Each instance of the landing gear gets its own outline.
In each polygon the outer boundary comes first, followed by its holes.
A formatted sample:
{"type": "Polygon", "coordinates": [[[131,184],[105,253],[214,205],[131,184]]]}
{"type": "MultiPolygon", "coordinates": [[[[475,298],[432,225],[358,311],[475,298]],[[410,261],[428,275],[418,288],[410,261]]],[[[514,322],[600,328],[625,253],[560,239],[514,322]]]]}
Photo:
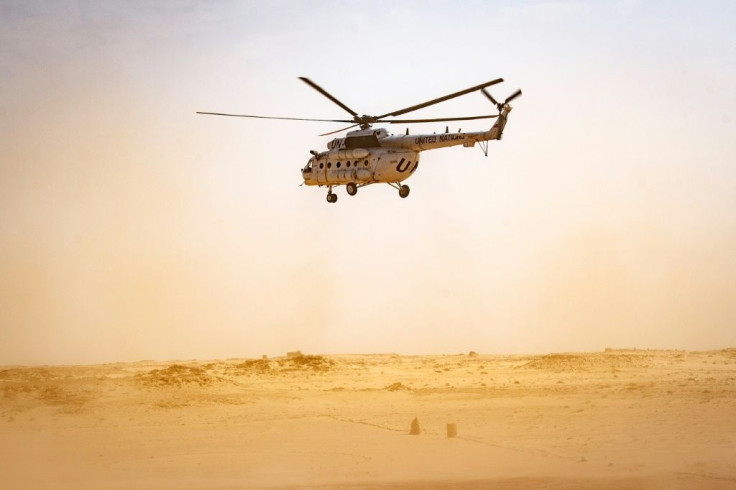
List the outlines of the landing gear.
{"type": "Polygon", "coordinates": [[[358,188],[356,184],[351,182],[346,185],[346,189],[348,194],[352,196],[356,195],[358,188]]]}
{"type": "Polygon", "coordinates": [[[329,186],[329,188],[328,193],[326,198],[328,203],[335,203],[337,200],[337,195],[332,193],[332,186],[329,186]]]}
{"type": "Polygon", "coordinates": [[[393,187],[399,191],[399,195],[401,198],[405,198],[409,195],[410,191],[410,187],[406,185],[402,185],[398,182],[394,183],[392,182],[388,182],[388,186],[389,184],[392,188],[393,187]]]}

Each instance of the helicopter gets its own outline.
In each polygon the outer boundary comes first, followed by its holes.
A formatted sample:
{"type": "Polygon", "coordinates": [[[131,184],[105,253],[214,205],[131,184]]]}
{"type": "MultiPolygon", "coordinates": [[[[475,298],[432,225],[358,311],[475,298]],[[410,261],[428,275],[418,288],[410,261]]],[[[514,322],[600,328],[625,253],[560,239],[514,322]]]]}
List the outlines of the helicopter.
{"type": "Polygon", "coordinates": [[[410,188],[402,182],[414,174],[418,167],[421,152],[451,146],[473,147],[478,144],[487,157],[489,140],[500,140],[512,107],[509,103],[523,93],[518,89],[500,104],[485,88],[505,81],[500,78],[418,104],[378,116],[360,115],[310,79],[298,78],[351,115],[353,119],[320,119],[203,112],[197,114],[265,119],[350,123],[350,126],[319,135],[326,136],[360,127],[358,130],[348,131],[344,137],[332,139],[327,145],[327,151],[310,150],[312,156],[301,170],[302,178],[307,186],[324,186],[328,187],[327,202],[336,203],[337,197],[332,188],[344,185],[349,196],[356,195],[359,188],[378,183],[385,183],[397,189],[400,197],[405,198],[410,194],[410,188]],[[420,119],[393,119],[396,117],[479,90],[498,109],[498,114],[472,116],[420,119]],[[450,133],[448,125],[443,133],[409,135],[409,129],[402,135],[393,135],[383,128],[372,129],[374,123],[405,124],[476,120],[481,119],[497,119],[488,131],[450,133]]]}

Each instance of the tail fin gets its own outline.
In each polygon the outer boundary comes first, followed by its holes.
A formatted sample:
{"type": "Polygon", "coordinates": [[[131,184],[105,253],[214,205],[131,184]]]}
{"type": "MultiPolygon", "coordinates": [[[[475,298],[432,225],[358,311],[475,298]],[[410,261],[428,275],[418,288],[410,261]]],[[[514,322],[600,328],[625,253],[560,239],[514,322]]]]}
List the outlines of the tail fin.
{"type": "Polygon", "coordinates": [[[496,121],[489,131],[488,136],[488,140],[495,139],[500,140],[502,136],[507,120],[508,113],[513,109],[509,104],[504,104],[501,108],[500,113],[496,121]]]}

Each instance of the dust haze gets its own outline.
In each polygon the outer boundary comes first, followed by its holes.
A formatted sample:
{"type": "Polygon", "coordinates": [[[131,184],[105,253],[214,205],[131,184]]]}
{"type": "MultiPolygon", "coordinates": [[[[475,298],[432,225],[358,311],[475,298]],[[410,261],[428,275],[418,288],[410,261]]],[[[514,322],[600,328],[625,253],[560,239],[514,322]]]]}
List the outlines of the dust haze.
{"type": "MultiPolygon", "coordinates": [[[[394,42],[415,53],[414,68],[427,82],[419,85],[377,73],[375,77],[351,77],[350,46],[313,36],[305,27],[339,14],[329,9],[310,9],[288,2],[268,8],[250,4],[211,7],[176,3],[162,8],[118,5],[45,6],[11,2],[3,8],[0,108],[0,362],[21,364],[76,363],[277,354],[297,348],[324,353],[366,352],[443,353],[476,350],[499,353],[592,350],[614,347],[709,349],[735,345],[736,227],[732,126],[734,69],[725,52],[733,8],[722,6],[719,17],[676,9],[657,27],[643,20],[660,16],[649,7],[613,2],[594,7],[542,4],[498,9],[494,39],[506,36],[514,51],[490,50],[493,69],[478,66],[430,32],[394,42]],[[194,115],[197,109],[334,118],[335,107],[297,84],[298,75],[309,75],[360,110],[400,107],[498,75],[508,80],[494,89],[497,98],[523,87],[502,141],[493,143],[488,159],[472,148],[428,151],[412,181],[412,197],[398,202],[388,190],[376,185],[328,209],[319,190],[297,187],[308,149],[323,148],[322,125],[222,120],[194,115]],[[691,28],[694,15],[711,29],[691,28]],[[686,56],[686,70],[673,56],[686,56]],[[437,71],[437,55],[447,64],[437,71]],[[688,56],[694,49],[708,57],[688,56]]],[[[353,6],[341,10],[348,18],[368,20],[394,38],[410,17],[414,26],[444,25],[460,45],[488,45],[480,15],[461,19],[429,7],[409,16],[410,6],[353,6]]],[[[437,109],[439,115],[486,110],[484,98],[470,95],[437,109]]],[[[388,73],[402,72],[402,62],[371,51],[388,73]]],[[[334,21],[336,38],[364,32],[363,22],[354,30],[334,21]]]]}
{"type": "MultiPolygon", "coordinates": [[[[736,273],[733,224],[702,224],[691,211],[683,222],[681,202],[667,200],[642,208],[632,206],[626,196],[611,197],[605,208],[593,213],[581,202],[581,211],[567,206],[563,217],[553,208],[516,208],[492,213],[501,222],[484,224],[452,216],[454,203],[435,204],[431,218],[415,218],[419,210],[394,209],[390,196],[361,193],[365,214],[357,224],[346,214],[326,224],[320,218],[323,197],[291,185],[279,192],[280,182],[265,178],[239,184],[240,195],[208,196],[212,183],[206,179],[218,162],[170,160],[170,144],[141,133],[126,134],[122,123],[96,128],[93,118],[77,117],[73,130],[85,132],[83,142],[57,121],[38,121],[9,135],[2,151],[10,157],[2,167],[2,240],[0,244],[0,289],[1,359],[6,363],[77,363],[143,359],[210,358],[282,352],[297,347],[325,353],[360,352],[443,353],[479,349],[489,352],[539,352],[600,349],[607,346],[705,349],[734,344],[736,273]],[[262,204],[274,194],[305,194],[284,208],[262,204]],[[643,217],[642,213],[671,218],[678,226],[643,217]],[[253,188],[266,185],[270,191],[252,198],[253,188]]],[[[443,190],[425,181],[425,199],[443,200],[443,190]]],[[[179,141],[181,155],[194,152],[186,141],[179,141]]]]}

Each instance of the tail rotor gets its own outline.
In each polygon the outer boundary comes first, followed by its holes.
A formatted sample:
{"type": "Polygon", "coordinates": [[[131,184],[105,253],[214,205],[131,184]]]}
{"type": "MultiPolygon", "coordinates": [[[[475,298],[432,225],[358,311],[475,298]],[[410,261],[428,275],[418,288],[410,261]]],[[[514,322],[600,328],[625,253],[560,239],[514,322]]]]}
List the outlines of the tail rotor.
{"type": "Polygon", "coordinates": [[[522,95],[521,89],[518,89],[506,98],[503,103],[499,103],[489,92],[482,88],[481,91],[490,101],[493,104],[498,108],[498,119],[491,130],[492,131],[496,131],[495,139],[501,140],[506,123],[506,117],[511,108],[508,104],[513,100],[522,95]]]}
{"type": "Polygon", "coordinates": [[[483,88],[481,91],[497,108],[500,114],[502,109],[505,105],[509,103],[513,100],[522,95],[522,91],[519,89],[506,98],[504,102],[500,103],[494,99],[492,95],[487,91],[483,88]]]}

